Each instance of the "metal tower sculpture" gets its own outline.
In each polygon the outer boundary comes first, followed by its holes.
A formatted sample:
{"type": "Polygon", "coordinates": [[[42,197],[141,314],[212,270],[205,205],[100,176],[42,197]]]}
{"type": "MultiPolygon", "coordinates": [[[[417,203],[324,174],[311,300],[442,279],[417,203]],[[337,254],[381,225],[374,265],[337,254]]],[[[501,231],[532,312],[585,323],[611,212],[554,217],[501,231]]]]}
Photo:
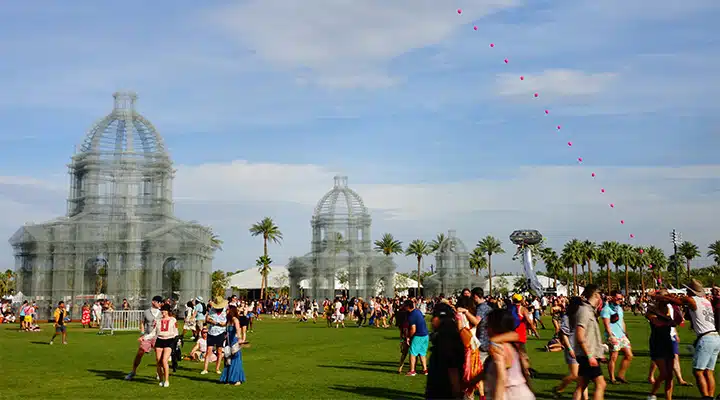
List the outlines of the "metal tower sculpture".
{"type": "Polygon", "coordinates": [[[445,241],[438,244],[438,248],[435,253],[436,264],[435,269],[436,273],[425,279],[423,286],[425,290],[424,294],[426,297],[431,296],[437,296],[441,294],[448,296],[459,292],[465,288],[471,288],[475,286],[480,286],[480,278],[472,275],[469,260],[469,254],[465,245],[460,238],[456,237],[456,231],[449,230],[448,235],[445,241]]]}
{"type": "Polygon", "coordinates": [[[288,265],[291,297],[296,298],[300,297],[300,282],[309,281],[309,292],[304,295],[317,299],[334,298],[337,281],[345,280],[350,296],[367,298],[375,295],[378,284],[382,279],[383,295],[389,297],[393,296],[395,264],[391,256],[380,255],[373,251],[370,237],[371,217],[361,197],[347,185],[347,176],[334,176],[334,187],[322,197],[315,208],[311,221],[312,234],[311,251],[304,256],[291,258],[288,265]]]}
{"type": "Polygon", "coordinates": [[[137,94],[130,92],[114,93],[114,106],[112,112],[93,125],[69,165],[70,185],[66,216],[41,224],[25,224],[8,240],[14,248],[19,291],[41,304],[63,300],[72,304],[75,312],[83,302],[91,299],[101,292],[116,301],[126,298],[136,307],[145,307],[152,296],[160,294],[185,300],[198,295],[209,296],[211,267],[214,252],[209,229],[194,222],[180,221],[173,216],[172,183],[174,171],[162,138],[151,123],[136,111],[137,94]]]}
{"type": "Polygon", "coordinates": [[[518,247],[516,255],[521,254],[523,263],[524,271],[527,281],[529,290],[533,292],[537,296],[542,296],[544,292],[541,284],[538,279],[534,270],[532,250],[532,246],[536,245],[541,243],[543,239],[542,234],[536,230],[517,230],[512,232],[509,238],[518,247]]]}

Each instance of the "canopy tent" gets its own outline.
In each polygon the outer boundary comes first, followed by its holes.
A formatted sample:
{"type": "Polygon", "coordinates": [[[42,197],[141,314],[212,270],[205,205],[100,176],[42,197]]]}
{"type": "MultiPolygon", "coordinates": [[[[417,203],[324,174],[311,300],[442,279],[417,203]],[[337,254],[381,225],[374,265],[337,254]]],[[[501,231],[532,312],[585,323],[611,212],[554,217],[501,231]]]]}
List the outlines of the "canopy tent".
{"type": "MultiPolygon", "coordinates": [[[[509,291],[509,293],[513,293],[513,289],[517,280],[526,279],[525,275],[504,275],[500,276],[493,276],[492,281],[494,291],[503,287],[509,291]]],[[[552,288],[554,282],[553,278],[542,275],[537,275],[539,282],[545,290],[552,288]]],[[[558,281],[556,294],[559,295],[567,296],[569,292],[569,288],[558,281]]],[[[486,294],[488,294],[489,286],[489,282],[486,281],[483,287],[486,294]]],[[[579,287],[579,291],[583,291],[583,287],[579,287]]]]}
{"type": "MultiPolygon", "coordinates": [[[[230,276],[228,280],[228,289],[234,288],[248,290],[256,290],[261,288],[262,278],[259,268],[255,267],[248,270],[243,271],[230,276]]],[[[288,269],[284,266],[270,266],[270,271],[268,275],[267,282],[268,286],[274,288],[289,286],[289,278],[288,269]]],[[[416,288],[418,284],[416,280],[404,276],[400,276],[396,273],[394,278],[396,289],[403,290],[410,288],[416,288]]],[[[348,290],[348,283],[341,283],[339,279],[335,279],[335,290],[348,290]]],[[[301,288],[306,289],[311,288],[311,283],[309,279],[301,280],[299,284],[301,288]]]]}

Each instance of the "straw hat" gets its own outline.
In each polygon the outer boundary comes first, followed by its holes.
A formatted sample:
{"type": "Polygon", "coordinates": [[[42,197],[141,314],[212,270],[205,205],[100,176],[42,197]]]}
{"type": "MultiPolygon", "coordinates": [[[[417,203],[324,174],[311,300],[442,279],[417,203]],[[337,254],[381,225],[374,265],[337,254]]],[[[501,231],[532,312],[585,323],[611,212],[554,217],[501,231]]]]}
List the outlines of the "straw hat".
{"type": "Polygon", "coordinates": [[[218,309],[222,309],[227,307],[228,303],[228,301],[221,296],[216,296],[215,299],[210,302],[210,304],[213,308],[218,309]]]}
{"type": "Polygon", "coordinates": [[[705,296],[704,288],[703,287],[701,283],[696,279],[692,279],[689,285],[685,285],[683,286],[695,295],[695,296],[699,296],[701,297],[705,296]]]}

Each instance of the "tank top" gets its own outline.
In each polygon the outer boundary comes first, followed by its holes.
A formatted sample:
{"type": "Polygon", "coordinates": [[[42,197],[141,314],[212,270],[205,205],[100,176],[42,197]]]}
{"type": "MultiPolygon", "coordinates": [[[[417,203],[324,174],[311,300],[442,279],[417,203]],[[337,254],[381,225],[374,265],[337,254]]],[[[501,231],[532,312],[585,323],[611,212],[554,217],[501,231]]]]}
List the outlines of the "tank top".
{"type": "Polygon", "coordinates": [[[527,343],[527,329],[525,317],[520,311],[520,305],[515,305],[519,321],[519,323],[515,330],[519,337],[518,342],[523,343],[527,343]]]}
{"type": "MultiPolygon", "coordinates": [[[[516,400],[534,400],[535,396],[529,387],[522,371],[520,355],[515,349],[510,350],[512,356],[510,366],[507,370],[507,381],[505,384],[505,398],[516,400]]],[[[494,362],[489,362],[486,383],[486,395],[488,400],[492,400],[492,394],[495,390],[496,379],[497,375],[496,367],[494,362]]]]}
{"type": "Polygon", "coordinates": [[[696,310],[689,309],[689,311],[693,327],[697,336],[702,335],[716,330],[712,305],[706,298],[697,296],[692,297],[696,304],[696,310]]]}

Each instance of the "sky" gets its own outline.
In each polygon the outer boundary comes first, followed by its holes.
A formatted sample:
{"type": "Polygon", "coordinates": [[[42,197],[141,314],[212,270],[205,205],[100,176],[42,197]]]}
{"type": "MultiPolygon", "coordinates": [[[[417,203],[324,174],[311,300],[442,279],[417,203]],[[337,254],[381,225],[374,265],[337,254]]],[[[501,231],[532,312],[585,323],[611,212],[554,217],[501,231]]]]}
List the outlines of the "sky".
{"type": "MultiPolygon", "coordinates": [[[[720,145],[720,44],[718,27],[720,2],[709,0],[687,2],[563,0],[377,0],[260,0],[201,2],[187,0],[102,2],[80,0],[69,3],[48,1],[6,2],[0,12],[0,236],[9,238],[24,223],[45,221],[65,214],[68,189],[67,162],[93,123],[111,112],[113,91],[132,90],[139,94],[137,110],[153,123],[165,140],[177,169],[174,188],[176,216],[211,226],[225,242],[212,267],[230,271],[250,268],[262,251],[262,239],[249,236],[248,227],[264,217],[272,217],[285,235],[282,244],[269,246],[274,265],[310,251],[310,221],[315,203],[332,187],[334,174],[346,175],[371,211],[373,240],[388,231],[405,244],[454,229],[469,249],[487,234],[499,238],[508,254],[494,257],[493,266],[501,273],[521,270],[507,236],[515,229],[539,229],[554,249],[573,238],[659,246],[670,253],[669,231],[676,229],[706,252],[708,243],[719,239],[720,166],[717,156],[720,145]]],[[[0,245],[0,261],[13,266],[12,247],[0,245]]],[[[395,256],[400,271],[416,265],[411,257],[395,256]]],[[[711,262],[704,257],[693,262],[700,267],[711,262]]]]}

